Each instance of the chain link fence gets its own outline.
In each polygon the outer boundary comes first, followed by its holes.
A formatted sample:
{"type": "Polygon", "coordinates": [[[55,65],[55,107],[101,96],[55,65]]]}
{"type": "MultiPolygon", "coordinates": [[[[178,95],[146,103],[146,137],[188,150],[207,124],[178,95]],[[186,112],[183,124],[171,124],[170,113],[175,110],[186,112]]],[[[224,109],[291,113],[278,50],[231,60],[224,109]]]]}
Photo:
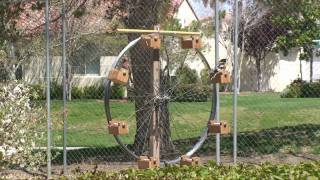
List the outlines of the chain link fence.
{"type": "MultiPolygon", "coordinates": [[[[236,146],[237,162],[250,163],[258,163],[268,161],[275,163],[293,163],[320,159],[320,100],[320,65],[319,50],[320,28],[319,1],[262,1],[248,0],[238,2],[239,11],[237,15],[234,1],[219,2],[219,37],[215,37],[215,3],[211,1],[186,0],[182,1],[79,1],[67,0],[63,9],[63,1],[51,1],[49,11],[49,39],[44,37],[45,23],[45,3],[42,1],[0,2],[1,22],[7,26],[0,27],[0,80],[3,87],[16,81],[25,83],[36,96],[29,99],[31,103],[42,109],[43,117],[50,110],[51,139],[52,169],[53,173],[59,175],[66,169],[68,174],[78,170],[93,170],[97,168],[108,171],[137,167],[137,157],[151,154],[150,146],[155,144],[152,138],[158,139],[161,161],[167,164],[186,154],[200,157],[203,163],[216,159],[216,134],[206,134],[208,121],[215,118],[216,103],[215,86],[209,82],[212,71],[217,68],[214,57],[217,52],[214,43],[219,40],[219,59],[226,59],[224,65],[225,71],[229,73],[233,82],[220,85],[218,96],[219,116],[222,121],[226,121],[231,128],[231,133],[220,136],[221,164],[231,164],[235,159],[234,153],[233,123],[237,122],[236,146]],[[155,34],[144,37],[139,33],[117,33],[117,28],[179,31],[200,32],[201,49],[183,48],[181,44],[182,38],[195,38],[196,36],[183,37],[175,35],[155,34]],[[129,128],[129,133],[117,136],[109,133],[108,125],[119,121],[129,128]],[[127,83],[117,83],[110,81],[110,71],[126,72],[128,76],[127,83]],[[50,40],[50,74],[46,74],[45,43],[50,40]],[[147,48],[144,39],[158,40],[160,48],[147,48]],[[46,77],[50,77],[50,107],[46,102],[46,77]],[[237,98],[237,116],[233,117],[233,91],[237,98]],[[238,66],[235,70],[233,54],[235,55],[238,66]],[[151,128],[154,123],[159,127],[156,132],[151,128]],[[239,24],[235,26],[235,17],[238,17],[239,24]],[[62,31],[64,22],[67,31],[62,31]],[[196,150],[194,154],[189,151],[196,150]],[[65,47],[63,40],[65,35],[65,47]]],[[[45,153],[47,140],[46,136],[35,143],[34,149],[45,153]]],[[[38,132],[47,127],[47,122],[43,119],[38,125],[38,132]]],[[[0,140],[0,149],[6,144],[0,140]]],[[[1,124],[6,120],[1,116],[1,124]]]]}

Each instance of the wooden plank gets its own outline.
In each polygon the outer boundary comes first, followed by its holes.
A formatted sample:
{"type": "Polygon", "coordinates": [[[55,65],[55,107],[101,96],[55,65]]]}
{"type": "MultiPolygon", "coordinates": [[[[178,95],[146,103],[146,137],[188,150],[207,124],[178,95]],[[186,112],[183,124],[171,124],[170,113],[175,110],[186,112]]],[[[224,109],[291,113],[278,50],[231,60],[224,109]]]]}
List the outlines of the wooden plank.
{"type": "MultiPolygon", "coordinates": [[[[159,124],[159,115],[157,107],[155,106],[153,110],[152,120],[150,128],[150,138],[149,143],[150,147],[150,157],[151,157],[155,158],[157,162],[160,162],[160,143],[159,124]]],[[[159,50],[154,50],[153,52],[154,56],[153,67],[153,97],[157,97],[159,95],[160,77],[160,67],[159,54],[159,50]]]]}
{"type": "Polygon", "coordinates": [[[120,33],[135,33],[146,34],[157,33],[161,34],[177,36],[192,35],[201,35],[201,32],[194,32],[178,31],[172,31],[158,30],[160,31],[156,30],[151,30],[135,29],[117,29],[117,32],[120,33]]]}

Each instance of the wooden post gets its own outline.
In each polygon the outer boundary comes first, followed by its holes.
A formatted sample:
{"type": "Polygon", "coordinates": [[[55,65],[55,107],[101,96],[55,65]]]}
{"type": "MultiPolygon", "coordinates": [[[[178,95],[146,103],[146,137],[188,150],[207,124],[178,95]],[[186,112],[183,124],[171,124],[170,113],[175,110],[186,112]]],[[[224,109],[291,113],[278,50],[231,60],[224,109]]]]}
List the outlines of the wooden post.
{"type": "MultiPolygon", "coordinates": [[[[160,143],[159,124],[159,114],[158,110],[159,108],[157,104],[156,103],[153,110],[152,123],[151,121],[150,132],[150,138],[149,142],[150,154],[149,156],[155,158],[157,162],[160,162],[160,143]]],[[[160,68],[159,54],[159,50],[153,50],[153,96],[156,102],[156,97],[160,96],[159,95],[160,87],[160,68]]]]}
{"type": "Polygon", "coordinates": [[[117,29],[117,33],[132,33],[149,34],[156,33],[164,35],[181,36],[186,36],[191,35],[189,36],[196,35],[201,36],[201,32],[194,32],[178,31],[167,31],[156,29],[152,30],[138,29],[117,29]]]}

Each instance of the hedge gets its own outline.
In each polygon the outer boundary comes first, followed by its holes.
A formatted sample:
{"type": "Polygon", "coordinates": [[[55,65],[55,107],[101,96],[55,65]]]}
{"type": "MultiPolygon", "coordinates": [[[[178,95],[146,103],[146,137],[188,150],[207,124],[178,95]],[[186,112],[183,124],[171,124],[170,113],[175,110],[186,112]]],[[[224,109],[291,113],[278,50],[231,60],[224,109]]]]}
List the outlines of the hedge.
{"type": "MultiPolygon", "coordinates": [[[[279,164],[273,164],[267,163],[259,165],[248,165],[240,164],[236,166],[217,166],[213,161],[208,164],[209,165],[188,167],[186,166],[181,167],[177,166],[170,166],[162,168],[145,170],[129,169],[114,173],[98,171],[82,173],[74,177],[76,179],[108,179],[112,180],[133,179],[194,179],[204,179],[208,180],[213,179],[318,179],[320,176],[320,162],[308,163],[303,163],[295,165],[279,164]]],[[[60,178],[63,179],[68,179],[66,178],[60,178]]]]}
{"type": "MultiPolygon", "coordinates": [[[[175,87],[173,91],[169,92],[171,97],[171,100],[177,102],[206,102],[210,96],[210,87],[198,84],[191,84],[187,85],[182,85],[175,87]]],[[[104,85],[96,85],[94,86],[89,86],[82,88],[76,87],[72,87],[71,95],[73,99],[104,99],[104,85]]],[[[121,85],[115,85],[111,87],[111,99],[123,99],[125,91],[125,86],[121,85]]],[[[52,83],[51,90],[51,99],[57,99],[62,100],[62,86],[52,83]]],[[[45,93],[45,87],[40,85],[30,85],[33,91],[37,93],[39,96],[32,98],[35,99],[43,100],[46,98],[45,93]]],[[[134,90],[129,88],[128,91],[128,99],[133,101],[134,94],[134,90]]]]}
{"type": "Polygon", "coordinates": [[[173,101],[180,102],[207,102],[208,99],[210,95],[210,90],[209,86],[201,86],[197,84],[192,84],[188,85],[182,85],[177,87],[173,92],[171,98],[173,101]]]}
{"type": "MultiPolygon", "coordinates": [[[[71,93],[72,99],[103,99],[104,97],[104,86],[102,85],[92,85],[94,86],[89,86],[82,88],[76,87],[72,87],[71,93]]],[[[122,99],[124,98],[125,88],[123,85],[113,85],[111,88],[111,99],[122,99]]],[[[37,94],[37,97],[32,97],[32,99],[37,100],[44,100],[46,97],[45,92],[45,87],[41,85],[37,84],[33,85],[30,85],[30,87],[34,93],[35,94],[37,94]]],[[[57,83],[52,83],[51,86],[51,99],[57,99],[61,100],[63,95],[63,89],[62,85],[58,85],[57,83]]]]}
{"type": "Polygon", "coordinates": [[[280,96],[283,98],[308,98],[308,97],[312,98],[316,98],[320,97],[320,82],[307,82],[300,79],[296,79],[298,80],[294,80],[290,85],[289,84],[286,88],[281,94],[280,96]]]}

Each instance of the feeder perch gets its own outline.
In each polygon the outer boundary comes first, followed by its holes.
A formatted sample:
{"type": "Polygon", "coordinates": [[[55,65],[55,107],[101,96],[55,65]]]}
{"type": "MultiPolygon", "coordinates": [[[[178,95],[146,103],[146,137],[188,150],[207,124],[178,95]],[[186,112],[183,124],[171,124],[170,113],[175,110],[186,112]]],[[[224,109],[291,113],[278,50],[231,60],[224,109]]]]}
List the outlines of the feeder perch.
{"type": "Polygon", "coordinates": [[[112,121],[108,123],[108,128],[109,134],[116,135],[122,135],[127,134],[129,133],[129,129],[127,123],[123,121],[112,121]]]}
{"type": "Polygon", "coordinates": [[[127,83],[129,79],[129,71],[126,69],[122,68],[120,69],[114,69],[110,70],[108,77],[109,80],[117,84],[127,84],[127,83]]]}
{"type": "Polygon", "coordinates": [[[187,156],[182,156],[180,161],[180,165],[182,166],[184,165],[188,166],[192,166],[199,165],[200,163],[200,158],[198,157],[194,157],[190,158],[187,156]]]}
{"type": "Polygon", "coordinates": [[[150,34],[148,35],[142,35],[141,38],[140,42],[141,46],[142,46],[146,48],[156,49],[160,49],[161,45],[161,40],[159,35],[157,34],[150,34]]]}
{"type": "Polygon", "coordinates": [[[209,128],[209,133],[222,134],[226,134],[230,133],[230,129],[228,124],[224,121],[221,121],[219,122],[215,120],[211,120],[209,123],[209,125],[208,130],[209,128]]]}
{"type": "Polygon", "coordinates": [[[191,37],[182,37],[181,40],[181,48],[184,49],[199,49],[201,48],[201,44],[200,37],[198,36],[195,36],[191,37]]]}
{"type": "Polygon", "coordinates": [[[141,169],[146,169],[153,168],[161,166],[160,165],[159,161],[156,160],[156,158],[144,156],[140,156],[138,160],[138,168],[141,169]]]}
{"type": "Polygon", "coordinates": [[[221,71],[219,72],[218,72],[212,75],[210,75],[210,79],[212,83],[227,84],[231,83],[231,78],[229,73],[225,71],[221,71]]]}

